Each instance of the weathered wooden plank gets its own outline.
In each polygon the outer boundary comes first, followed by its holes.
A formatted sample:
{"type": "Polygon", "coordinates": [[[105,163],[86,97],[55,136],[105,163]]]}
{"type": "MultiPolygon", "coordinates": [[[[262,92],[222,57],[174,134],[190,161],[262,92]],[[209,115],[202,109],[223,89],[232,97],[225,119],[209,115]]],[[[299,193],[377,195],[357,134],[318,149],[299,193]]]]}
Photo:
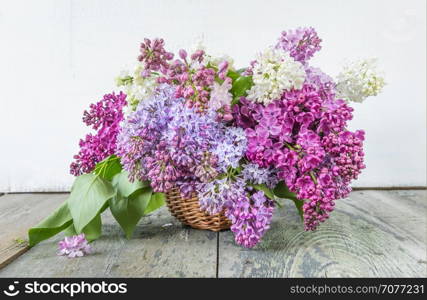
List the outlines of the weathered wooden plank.
{"type": "Polygon", "coordinates": [[[0,197],[0,269],[27,250],[24,241],[27,237],[28,228],[40,222],[44,217],[50,213],[64,201],[67,196],[66,194],[10,194],[0,197]]]}
{"type": "Polygon", "coordinates": [[[109,212],[103,214],[103,236],[98,240],[92,243],[94,253],[88,256],[76,259],[56,256],[57,244],[61,237],[56,237],[41,243],[33,248],[0,271],[0,277],[11,277],[15,276],[28,277],[216,277],[216,256],[217,234],[212,232],[188,229],[184,227],[171,216],[165,207],[145,218],[140,222],[132,240],[126,240],[118,225],[109,212]]]}
{"type": "Polygon", "coordinates": [[[301,222],[291,203],[287,203],[284,209],[279,210],[274,217],[271,230],[269,230],[261,243],[251,250],[236,246],[230,232],[220,232],[219,263],[219,277],[381,277],[423,277],[427,276],[426,263],[426,190],[410,191],[354,191],[349,198],[337,201],[337,208],[330,219],[319,227],[318,232],[304,232],[301,222]]]}
{"type": "Polygon", "coordinates": [[[4,268],[6,266],[16,259],[18,257],[27,251],[28,251],[29,247],[27,242],[23,241],[21,242],[16,242],[5,248],[1,249],[0,250],[0,269],[4,268]]]}

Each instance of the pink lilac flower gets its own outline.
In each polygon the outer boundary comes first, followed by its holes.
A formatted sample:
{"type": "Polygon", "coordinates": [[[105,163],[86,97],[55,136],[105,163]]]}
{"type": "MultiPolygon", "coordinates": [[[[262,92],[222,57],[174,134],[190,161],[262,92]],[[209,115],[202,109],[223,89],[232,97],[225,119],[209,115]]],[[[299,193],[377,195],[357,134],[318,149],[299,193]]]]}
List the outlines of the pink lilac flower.
{"type": "Polygon", "coordinates": [[[219,117],[220,120],[229,121],[232,119],[231,110],[231,95],[229,91],[231,88],[231,79],[226,76],[228,71],[229,65],[227,61],[220,62],[218,66],[211,65],[205,62],[206,53],[202,50],[198,50],[189,56],[185,50],[181,49],[179,52],[180,59],[176,59],[169,64],[167,69],[163,76],[158,79],[162,83],[166,83],[176,85],[175,98],[184,98],[187,106],[194,109],[199,112],[203,112],[209,109],[213,109],[220,112],[219,117]],[[220,84],[214,80],[219,79],[224,82],[220,84]]]}
{"type": "Polygon", "coordinates": [[[218,110],[222,108],[222,107],[226,105],[230,107],[231,102],[232,98],[232,94],[230,92],[232,86],[231,81],[231,79],[227,77],[222,84],[220,84],[216,82],[213,83],[213,87],[211,92],[209,105],[211,109],[218,110]]]}
{"type": "MultiPolygon", "coordinates": [[[[198,50],[190,56],[190,60],[189,61],[186,55],[184,60],[175,59],[170,65],[164,77],[160,78],[161,83],[162,82],[176,85],[175,96],[177,98],[182,98],[186,99],[186,105],[191,108],[193,107],[199,111],[203,111],[207,109],[207,103],[209,102],[210,92],[214,82],[216,74],[216,72],[213,68],[205,66],[202,62],[205,54],[203,50],[198,50]]],[[[183,49],[180,54],[184,54],[183,49]]]]}
{"type": "Polygon", "coordinates": [[[141,75],[143,77],[147,77],[151,75],[151,71],[161,71],[164,75],[169,67],[169,61],[174,58],[172,53],[168,52],[164,49],[164,40],[155,38],[152,42],[150,39],[144,39],[144,41],[140,46],[140,51],[142,53],[138,56],[138,60],[144,63],[144,70],[141,75]]]}
{"type": "Polygon", "coordinates": [[[87,254],[91,254],[91,248],[86,239],[84,233],[81,234],[63,238],[65,239],[58,243],[59,247],[59,251],[58,255],[67,256],[70,258],[81,257],[87,254]]]}
{"type": "Polygon", "coordinates": [[[319,51],[321,48],[320,44],[321,40],[318,36],[316,31],[311,27],[307,28],[299,28],[295,30],[283,31],[276,46],[276,47],[288,52],[296,60],[305,63],[313,56],[315,52],[319,51]]]}
{"type": "Polygon", "coordinates": [[[229,77],[226,77],[228,70],[229,66],[229,62],[227,61],[222,61],[218,66],[218,77],[223,80],[225,80],[229,77]]]}
{"type": "Polygon", "coordinates": [[[70,165],[70,173],[76,176],[90,172],[94,169],[96,164],[111,155],[115,153],[117,136],[120,130],[120,123],[123,119],[123,108],[126,104],[126,95],[121,92],[117,95],[114,93],[105,95],[101,101],[90,105],[90,110],[84,112],[83,120],[86,125],[97,131],[96,135],[90,134],[86,135],[85,139],[79,141],[80,150],[78,154],[74,156],[75,161],[70,165]]]}

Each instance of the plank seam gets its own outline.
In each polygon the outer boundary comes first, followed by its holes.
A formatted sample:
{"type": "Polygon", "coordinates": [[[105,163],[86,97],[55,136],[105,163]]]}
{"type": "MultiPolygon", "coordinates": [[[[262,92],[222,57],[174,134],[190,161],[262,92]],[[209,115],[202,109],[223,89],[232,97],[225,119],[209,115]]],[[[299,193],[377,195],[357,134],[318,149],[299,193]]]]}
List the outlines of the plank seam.
{"type": "Polygon", "coordinates": [[[219,278],[219,240],[220,232],[217,232],[217,243],[216,260],[216,278],[219,278]]]}

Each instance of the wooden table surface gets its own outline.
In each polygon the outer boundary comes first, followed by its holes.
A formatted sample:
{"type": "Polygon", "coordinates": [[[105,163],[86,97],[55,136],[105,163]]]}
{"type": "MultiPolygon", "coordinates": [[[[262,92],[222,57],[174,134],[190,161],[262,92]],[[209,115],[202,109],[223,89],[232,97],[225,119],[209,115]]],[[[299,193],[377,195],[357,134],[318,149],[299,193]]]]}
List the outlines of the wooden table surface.
{"type": "MultiPolygon", "coordinates": [[[[180,224],[164,208],[142,219],[132,239],[126,240],[118,225],[107,211],[103,216],[103,236],[92,244],[95,253],[82,258],[74,259],[57,256],[57,244],[62,236],[57,236],[30,249],[7,265],[0,269],[0,277],[423,277],[427,277],[426,242],[427,197],[426,190],[394,190],[390,191],[364,190],[353,192],[349,198],[337,201],[337,207],[330,219],[315,232],[304,232],[302,224],[291,202],[276,211],[271,228],[264,237],[262,242],[253,249],[246,249],[235,245],[231,231],[217,233],[191,229],[180,224]]],[[[52,211],[66,199],[67,194],[9,194],[0,196],[0,262],[16,252],[27,250],[18,241],[26,238],[26,230],[52,211]]]]}

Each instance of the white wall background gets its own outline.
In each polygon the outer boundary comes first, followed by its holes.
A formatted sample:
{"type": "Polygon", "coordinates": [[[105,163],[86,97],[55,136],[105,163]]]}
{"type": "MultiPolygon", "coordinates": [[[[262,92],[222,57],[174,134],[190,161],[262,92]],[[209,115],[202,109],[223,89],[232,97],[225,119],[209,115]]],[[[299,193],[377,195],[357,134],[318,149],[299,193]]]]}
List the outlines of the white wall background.
{"type": "Polygon", "coordinates": [[[426,179],[426,0],[420,0],[356,0],[352,1],[282,0],[234,1],[226,0],[204,1],[200,0],[102,1],[40,0],[36,1],[0,0],[0,144],[0,192],[21,191],[57,191],[69,189],[73,179],[68,173],[68,167],[73,155],[78,151],[78,141],[87,131],[81,121],[82,110],[114,88],[114,78],[124,66],[132,63],[138,54],[139,42],[145,37],[164,37],[168,48],[174,50],[191,45],[195,38],[203,36],[207,47],[214,53],[227,53],[234,57],[238,66],[245,66],[256,52],[275,42],[282,30],[303,26],[314,26],[323,40],[323,48],[311,62],[332,75],[336,75],[345,59],[372,56],[379,56],[388,84],[381,95],[355,107],[355,117],[351,124],[352,129],[363,128],[367,131],[366,152],[367,168],[354,186],[425,186],[426,179]]]}

